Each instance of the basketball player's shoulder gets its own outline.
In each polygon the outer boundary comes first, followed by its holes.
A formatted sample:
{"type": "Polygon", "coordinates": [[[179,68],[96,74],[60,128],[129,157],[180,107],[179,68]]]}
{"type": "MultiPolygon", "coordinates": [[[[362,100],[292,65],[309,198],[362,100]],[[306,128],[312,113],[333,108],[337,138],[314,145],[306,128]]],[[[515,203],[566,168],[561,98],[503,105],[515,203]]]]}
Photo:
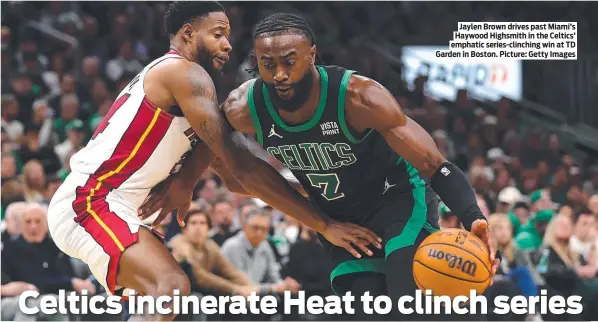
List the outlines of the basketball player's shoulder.
{"type": "Polygon", "coordinates": [[[197,87],[214,87],[213,80],[205,69],[197,63],[191,62],[185,59],[168,59],[154,66],[148,72],[148,76],[158,81],[171,89],[179,91],[182,90],[193,89],[197,87]]]}
{"type": "Polygon", "coordinates": [[[249,94],[255,79],[252,79],[245,82],[230,93],[224,102],[221,107],[229,122],[235,130],[245,133],[254,133],[255,131],[248,102],[249,94]]]}
{"type": "Polygon", "coordinates": [[[345,109],[348,121],[353,126],[364,129],[367,128],[376,128],[379,124],[388,122],[398,114],[396,112],[402,113],[399,106],[394,97],[384,86],[375,80],[365,76],[352,74],[347,85],[345,109]]]}

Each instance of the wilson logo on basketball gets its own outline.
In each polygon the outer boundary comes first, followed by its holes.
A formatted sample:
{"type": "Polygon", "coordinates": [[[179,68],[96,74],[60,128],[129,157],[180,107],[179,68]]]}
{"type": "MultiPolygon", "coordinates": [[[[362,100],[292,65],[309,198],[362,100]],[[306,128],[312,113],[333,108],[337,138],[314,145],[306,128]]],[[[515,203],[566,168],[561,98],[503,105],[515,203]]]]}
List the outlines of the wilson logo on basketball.
{"type": "Polygon", "coordinates": [[[429,249],[428,257],[433,259],[444,260],[448,263],[449,268],[453,269],[457,269],[464,273],[474,277],[476,273],[477,269],[477,264],[469,260],[465,260],[461,257],[459,257],[453,254],[447,253],[433,249],[429,249]]]}

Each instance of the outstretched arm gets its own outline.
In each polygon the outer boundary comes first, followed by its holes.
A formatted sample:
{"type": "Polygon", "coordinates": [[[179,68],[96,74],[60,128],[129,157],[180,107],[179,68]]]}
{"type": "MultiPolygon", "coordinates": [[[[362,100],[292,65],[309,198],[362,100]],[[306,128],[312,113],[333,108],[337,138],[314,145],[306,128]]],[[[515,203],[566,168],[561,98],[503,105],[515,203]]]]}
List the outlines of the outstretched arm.
{"type": "Polygon", "coordinates": [[[431,186],[447,206],[456,213],[466,229],[473,232],[485,241],[491,252],[491,258],[494,262],[495,246],[490,245],[490,235],[487,221],[478,206],[474,191],[463,172],[456,166],[445,159],[439,151],[430,135],[418,124],[406,116],[392,94],[380,84],[370,79],[360,76],[352,76],[348,87],[347,96],[348,105],[346,105],[348,122],[356,129],[362,131],[372,128],[378,131],[392,148],[424,175],[430,178],[431,186]]]}
{"type": "Polygon", "coordinates": [[[217,103],[215,87],[208,73],[199,65],[191,63],[185,69],[181,69],[184,73],[182,82],[170,83],[170,90],[194,130],[216,156],[221,158],[238,182],[250,193],[288,215],[293,217],[326,236],[332,238],[331,242],[340,244],[359,258],[359,254],[348,243],[354,243],[368,253],[364,240],[378,245],[379,238],[368,229],[356,226],[350,235],[344,232],[340,234],[331,235],[331,229],[336,223],[320,212],[306,199],[299,193],[273,168],[266,162],[253,154],[250,149],[249,142],[242,133],[233,130],[217,103]]]}

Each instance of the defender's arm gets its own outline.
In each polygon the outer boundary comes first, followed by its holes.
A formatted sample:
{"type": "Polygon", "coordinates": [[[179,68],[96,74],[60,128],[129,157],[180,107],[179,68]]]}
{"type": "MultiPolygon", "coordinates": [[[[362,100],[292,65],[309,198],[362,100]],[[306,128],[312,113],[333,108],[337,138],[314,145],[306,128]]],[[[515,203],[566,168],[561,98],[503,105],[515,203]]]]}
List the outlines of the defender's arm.
{"type": "MultiPolygon", "coordinates": [[[[169,89],[194,130],[216,155],[221,158],[241,185],[250,193],[288,215],[294,217],[315,230],[329,236],[331,227],[336,227],[334,222],[316,209],[308,200],[304,198],[274,169],[269,164],[253,154],[250,149],[249,142],[242,133],[234,131],[217,104],[215,87],[208,73],[200,66],[196,64],[190,63],[181,71],[183,81],[170,82],[169,89]]],[[[358,257],[358,253],[348,244],[352,242],[361,247],[364,243],[358,239],[363,238],[376,245],[379,238],[369,230],[361,227],[354,227],[351,235],[345,233],[337,234],[329,237],[340,237],[332,243],[337,242],[358,257]]]]}

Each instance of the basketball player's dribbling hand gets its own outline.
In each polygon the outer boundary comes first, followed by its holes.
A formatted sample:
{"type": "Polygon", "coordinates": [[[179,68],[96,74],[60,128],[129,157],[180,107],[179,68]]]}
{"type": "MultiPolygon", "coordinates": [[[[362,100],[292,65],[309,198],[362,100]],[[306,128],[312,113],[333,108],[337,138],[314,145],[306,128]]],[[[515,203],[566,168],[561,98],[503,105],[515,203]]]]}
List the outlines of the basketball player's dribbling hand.
{"type": "Polygon", "coordinates": [[[140,207],[138,211],[139,217],[143,220],[154,214],[159,210],[161,210],[159,214],[153,222],[152,227],[159,225],[170,212],[174,210],[178,223],[183,228],[185,217],[190,207],[193,193],[193,187],[187,184],[183,178],[179,175],[172,175],[152,189],[146,201],[140,207]]]}
{"type": "Polygon", "coordinates": [[[357,258],[361,258],[361,254],[355,250],[352,244],[358,247],[369,256],[373,256],[373,252],[367,246],[371,244],[380,249],[382,246],[382,239],[370,230],[352,223],[340,222],[334,222],[329,224],[328,224],[322,235],[329,241],[336,246],[344,248],[357,258]]]}
{"type": "Polygon", "coordinates": [[[500,263],[499,259],[495,257],[497,250],[497,243],[492,235],[487,221],[479,219],[474,221],[471,227],[471,232],[479,238],[484,242],[489,251],[490,259],[491,264],[492,262],[491,280],[490,285],[492,285],[496,273],[498,269],[500,263]]]}

